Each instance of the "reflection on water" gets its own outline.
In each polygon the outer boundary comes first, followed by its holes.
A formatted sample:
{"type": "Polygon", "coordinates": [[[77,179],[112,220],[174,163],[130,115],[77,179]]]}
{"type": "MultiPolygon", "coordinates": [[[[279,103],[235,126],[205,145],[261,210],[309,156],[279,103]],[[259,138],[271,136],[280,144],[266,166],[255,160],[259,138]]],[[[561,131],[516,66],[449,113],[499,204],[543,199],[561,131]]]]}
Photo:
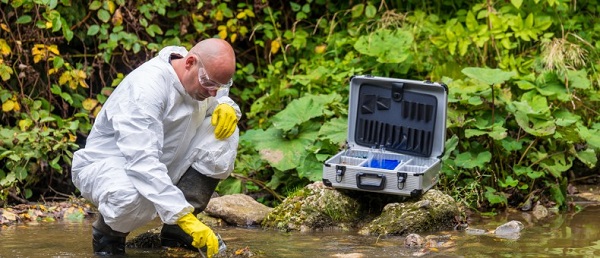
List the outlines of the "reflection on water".
{"type": "MultiPolygon", "coordinates": [[[[491,218],[476,218],[470,223],[470,227],[489,231],[506,222],[513,220],[519,220],[526,226],[519,239],[507,239],[495,237],[489,234],[477,235],[459,231],[438,232],[434,235],[449,235],[450,239],[444,246],[430,251],[425,257],[555,257],[559,256],[582,257],[600,256],[600,206],[591,206],[576,214],[561,214],[542,221],[536,221],[527,213],[504,214],[491,218]]],[[[269,230],[226,227],[214,229],[222,236],[229,248],[235,250],[247,247],[261,257],[405,257],[414,255],[419,250],[403,248],[403,237],[391,236],[386,237],[362,236],[350,232],[329,231],[310,233],[291,232],[287,233],[269,230]]],[[[4,227],[0,229],[0,257],[93,257],[91,247],[91,219],[78,222],[66,222],[42,223],[4,227]]],[[[160,250],[127,249],[127,257],[161,257],[160,250]]],[[[136,236],[146,230],[161,225],[158,220],[144,228],[132,233],[130,237],[136,236]]]]}

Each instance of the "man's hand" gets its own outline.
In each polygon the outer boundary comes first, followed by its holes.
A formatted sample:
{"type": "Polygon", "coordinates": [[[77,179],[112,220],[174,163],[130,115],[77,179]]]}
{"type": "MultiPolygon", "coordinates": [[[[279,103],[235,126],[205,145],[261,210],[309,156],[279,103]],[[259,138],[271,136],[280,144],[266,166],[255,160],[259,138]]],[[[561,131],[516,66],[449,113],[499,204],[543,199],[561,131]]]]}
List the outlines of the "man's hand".
{"type": "Polygon", "coordinates": [[[227,104],[221,103],[215,109],[212,115],[211,119],[211,123],[215,128],[215,135],[217,139],[223,139],[228,137],[232,135],[236,128],[237,123],[237,119],[235,111],[233,107],[227,104]]]}
{"type": "Polygon", "coordinates": [[[178,220],[177,223],[186,233],[190,235],[193,239],[192,245],[197,248],[207,247],[207,256],[210,258],[214,255],[218,253],[219,244],[218,243],[218,239],[214,233],[210,228],[200,221],[191,213],[185,215],[178,220]]]}

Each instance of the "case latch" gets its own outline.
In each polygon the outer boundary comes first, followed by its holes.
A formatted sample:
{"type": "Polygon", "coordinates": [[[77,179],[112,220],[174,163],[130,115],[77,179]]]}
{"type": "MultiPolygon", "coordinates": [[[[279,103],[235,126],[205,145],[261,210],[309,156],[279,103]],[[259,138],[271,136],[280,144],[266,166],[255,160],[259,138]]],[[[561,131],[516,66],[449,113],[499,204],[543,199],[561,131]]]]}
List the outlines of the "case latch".
{"type": "Polygon", "coordinates": [[[336,168],[336,181],[337,183],[341,183],[342,180],[345,173],[346,167],[344,166],[337,165],[336,168]]]}
{"type": "Polygon", "coordinates": [[[401,102],[403,98],[403,93],[404,83],[402,82],[394,82],[393,84],[392,82],[391,97],[392,99],[397,102],[401,102]]]}
{"type": "Polygon", "coordinates": [[[397,174],[397,187],[399,190],[403,190],[404,186],[405,188],[405,183],[407,179],[407,173],[403,173],[399,172],[397,174]]]}

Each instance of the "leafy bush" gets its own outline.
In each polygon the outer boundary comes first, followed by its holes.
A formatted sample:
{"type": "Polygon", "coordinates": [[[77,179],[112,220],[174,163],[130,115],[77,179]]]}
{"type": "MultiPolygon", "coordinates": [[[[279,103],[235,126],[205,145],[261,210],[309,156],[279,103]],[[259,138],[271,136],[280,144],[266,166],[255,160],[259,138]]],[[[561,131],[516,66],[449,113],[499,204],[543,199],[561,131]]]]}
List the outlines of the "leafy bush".
{"type": "Polygon", "coordinates": [[[320,180],[322,162],[339,150],[346,140],[349,78],[354,74],[364,74],[445,82],[449,86],[448,137],[439,187],[472,208],[484,210],[517,206],[539,200],[565,208],[568,173],[578,164],[594,168],[598,155],[598,75],[596,71],[599,28],[588,21],[598,16],[598,3],[592,2],[546,0],[532,1],[381,1],[342,3],[320,0],[309,0],[300,2],[161,0],[149,1],[99,0],[83,3],[65,0],[0,0],[0,77],[3,81],[0,96],[3,106],[0,131],[0,200],[32,197],[35,185],[43,178],[67,180],[71,154],[83,143],[99,109],[123,76],[167,45],[191,46],[201,38],[220,37],[233,43],[237,56],[236,84],[231,95],[240,105],[245,115],[240,123],[241,143],[235,171],[218,189],[223,193],[248,193],[273,206],[287,194],[312,181],[320,180]]]}

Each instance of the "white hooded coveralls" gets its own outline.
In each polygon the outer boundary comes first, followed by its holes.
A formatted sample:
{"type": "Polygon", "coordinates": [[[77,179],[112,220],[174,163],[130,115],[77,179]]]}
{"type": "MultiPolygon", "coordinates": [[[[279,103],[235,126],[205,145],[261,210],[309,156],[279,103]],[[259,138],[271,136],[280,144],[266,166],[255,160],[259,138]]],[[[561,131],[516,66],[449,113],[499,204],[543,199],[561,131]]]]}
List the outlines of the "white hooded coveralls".
{"type": "Polygon", "coordinates": [[[159,52],[158,56],[143,64],[126,76],[110,96],[99,113],[88,137],[84,148],[75,152],[72,164],[72,177],[74,185],[80,190],[83,196],[97,206],[105,221],[114,230],[126,233],[151,221],[158,214],[165,224],[175,224],[178,219],[194,209],[185,199],[183,193],[175,185],[190,166],[207,176],[220,179],[228,177],[232,170],[237,152],[239,133],[237,128],[232,136],[223,140],[216,139],[210,117],[215,106],[220,103],[227,103],[233,106],[239,119],[241,115],[239,108],[229,97],[209,98],[204,101],[198,101],[190,97],[185,91],[169,61],[170,56],[173,52],[185,57],[187,50],[182,47],[166,47],[159,52]]]}

